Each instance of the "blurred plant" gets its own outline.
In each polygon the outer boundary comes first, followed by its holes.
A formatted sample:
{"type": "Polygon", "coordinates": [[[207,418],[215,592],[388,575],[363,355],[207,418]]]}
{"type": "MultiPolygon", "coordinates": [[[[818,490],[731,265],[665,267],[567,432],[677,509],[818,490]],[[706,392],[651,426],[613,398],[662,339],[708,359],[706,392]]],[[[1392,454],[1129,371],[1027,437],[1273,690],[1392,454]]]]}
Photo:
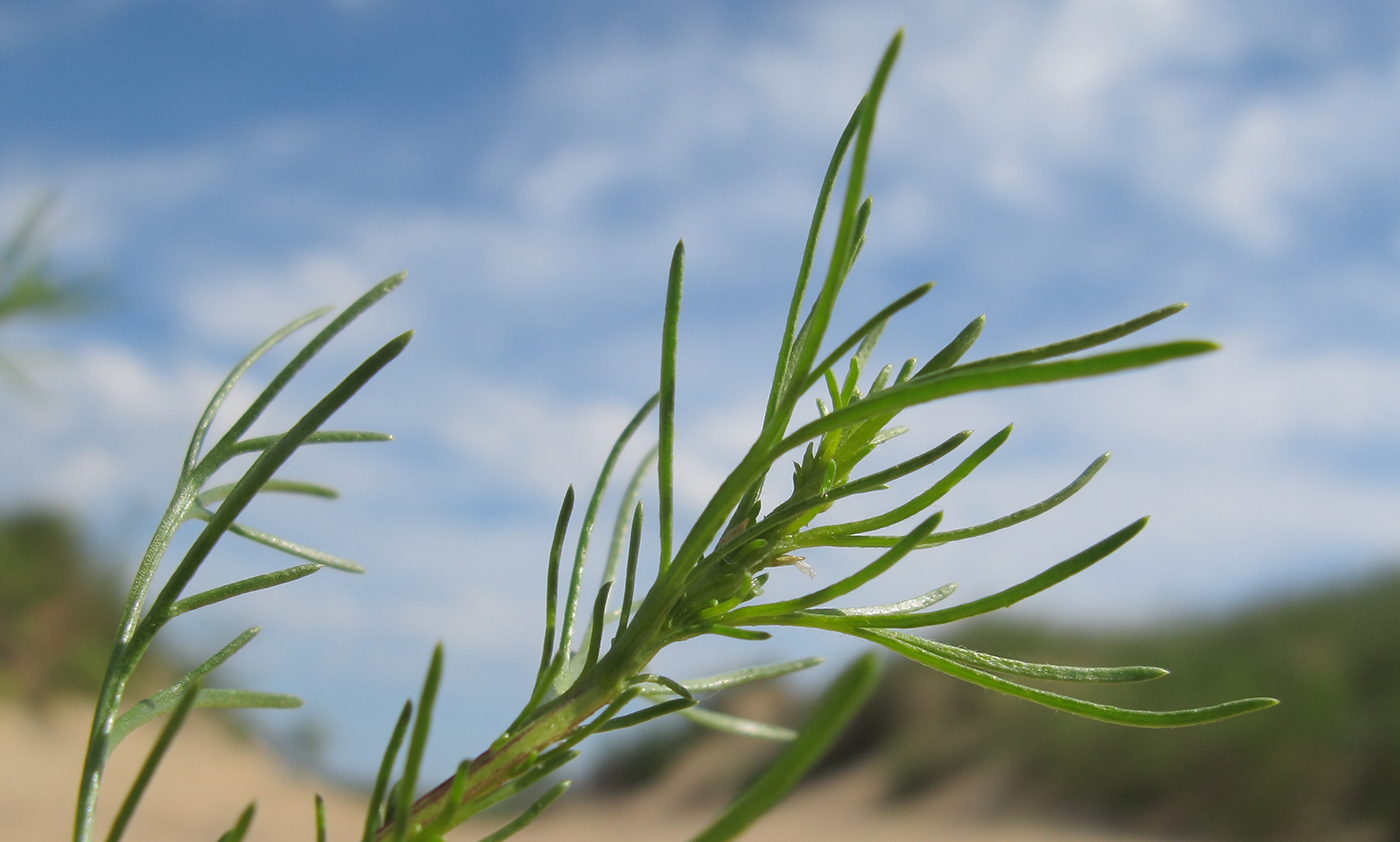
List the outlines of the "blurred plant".
{"type": "MultiPolygon", "coordinates": [[[[0,249],[0,324],[28,315],[60,315],[74,312],[85,306],[89,295],[79,282],[62,280],[50,265],[47,249],[41,235],[44,223],[52,210],[55,199],[48,197],[34,202],[21,220],[15,231],[0,249]]],[[[0,372],[22,387],[31,390],[38,389],[14,362],[0,353],[0,372]]]]}
{"type": "MultiPolygon", "coordinates": [[[[561,559],[575,500],[570,487],[559,514],[548,563],[543,650],[532,692],[516,720],[481,755],[461,761],[455,776],[414,801],[443,664],[440,645],[434,652],[417,708],[406,702],[393,731],[372,792],[362,840],[438,841],[447,830],[543,780],[578,755],[575,747],[592,734],[628,728],[674,712],[714,728],[790,743],[784,752],[695,839],[706,842],[733,838],[782,797],[826,749],[875,684],[875,659],[862,657],[838,677],[797,732],[700,708],[697,695],[814,666],[819,659],[807,659],[682,682],[646,670],[663,647],[706,634],[756,641],[770,636],[763,627],[806,626],[859,637],[966,681],[1086,717],[1136,726],[1167,727],[1209,722],[1275,704],[1261,697],[1177,712],[1131,710],[1074,699],[1021,684],[1003,676],[1076,682],[1132,682],[1166,674],[1153,667],[1081,668],[1022,662],[926,640],[902,630],[929,627],[1001,609],[1064,580],[1113,552],[1144,528],[1144,518],[1019,585],[955,607],[929,610],[953,592],[952,584],[892,605],[838,608],[830,604],[879,576],[912,551],[990,533],[1046,512],[1076,493],[1105,464],[1102,456],[1063,490],[1038,503],[984,524],[940,531],[941,512],[932,513],[904,534],[877,534],[928,510],[1005,442],[1010,428],[996,433],[922,493],[876,517],[815,528],[809,524],[843,498],[874,492],[947,456],[972,435],[962,431],[915,458],[853,479],[855,469],[878,445],[905,431],[889,425],[905,408],[964,393],[1107,374],[1213,351],[1209,342],[1186,341],[1066,358],[1133,333],[1182,309],[1174,305],[1092,334],[1025,351],[960,364],[983,328],[980,316],[920,368],[910,359],[897,372],[887,365],[859,389],[886,321],[929,291],[921,286],[885,308],[824,356],[820,352],[838,295],[860,251],[872,205],[861,193],[877,107],[901,40],[897,33],[839,142],[823,182],[784,331],[761,433],[675,547],[673,472],[676,353],[684,252],[678,243],[671,264],[662,333],[660,390],[632,417],[606,460],[579,527],[572,568],[560,610],[561,559]],[[634,472],[618,515],[599,587],[582,623],[583,575],[597,513],[623,449],[654,409],[659,414],[659,443],[634,472]],[[800,598],[755,604],[773,569],[806,565],[794,552],[809,547],[872,547],[886,550],[859,571],[800,598]],[[643,518],[637,490],[654,461],[659,483],[658,576],[640,597],[637,582],[643,518]],[[799,323],[825,210],[849,151],[849,174],[830,263],[807,316],[799,323]],[[764,479],[779,459],[805,445],[788,499],[764,511],[764,479]],[[816,419],[790,429],[798,401],[823,381],[828,389],[816,419]],[[631,703],[645,699],[652,704],[624,713],[631,703]],[[616,631],[604,646],[605,629],[615,621],[616,631]],[[854,351],[841,376],[835,367],[854,351]],[[611,607],[620,580],[620,607],[611,607]]],[[[122,735],[162,713],[174,711],[146,765],[152,771],[186,711],[199,704],[282,705],[295,701],[278,695],[195,690],[198,680],[252,638],[252,629],[180,681],[118,716],[123,682],[157,630],[179,613],[346,563],[242,526],[233,520],[261,490],[329,494],[323,487],[272,479],[277,468],[301,445],[320,441],[383,440],[377,433],[316,433],[331,413],[403,348],[407,334],[386,345],[284,435],[243,440],[242,435],[304,362],[342,327],[399,282],[396,276],[372,290],[308,345],[202,459],[203,436],[232,384],[263,352],[307,321],[295,322],[267,341],[234,370],[200,421],[173,499],[138,573],[95,718],[80,797],[75,840],[89,840],[103,761],[122,735]],[[219,538],[230,531],[304,558],[308,563],[182,598],[182,590],[219,538]],[[146,590],[177,526],[190,518],[207,523],[142,618],[146,590]],[[237,483],[204,489],[211,474],[236,454],[262,453],[237,483]]],[[[569,787],[562,781],[486,840],[498,842],[528,824],[569,787]]],[[[142,771],[108,839],[118,839],[150,775],[142,771]]],[[[241,840],[253,815],[251,805],[224,839],[241,840]]]]}

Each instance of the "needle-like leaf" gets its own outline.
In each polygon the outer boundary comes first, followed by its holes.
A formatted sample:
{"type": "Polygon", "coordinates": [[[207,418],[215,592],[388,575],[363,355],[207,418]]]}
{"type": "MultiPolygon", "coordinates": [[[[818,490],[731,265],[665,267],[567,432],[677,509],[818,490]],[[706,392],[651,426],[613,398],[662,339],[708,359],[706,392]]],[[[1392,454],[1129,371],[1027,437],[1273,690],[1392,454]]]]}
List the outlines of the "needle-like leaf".
{"type": "Polygon", "coordinates": [[[379,768],[369,801],[362,842],[373,842],[376,831],[384,823],[385,799],[389,786],[389,781],[411,718],[413,706],[410,699],[404,705],[393,731],[379,768]]]}
{"type": "Polygon", "coordinates": [[[659,504],[660,554],[660,570],[663,577],[671,561],[673,521],[674,426],[678,325],[684,270],[684,242],[679,240],[674,251],[669,274],[663,324],[662,340],[658,459],[659,504]]]}
{"type": "Polygon", "coordinates": [[[1273,706],[1278,701],[1270,698],[1249,698],[1201,708],[1170,711],[1151,711],[1127,709],[1085,701],[1017,684],[942,656],[922,647],[913,646],[901,639],[889,637],[883,631],[857,631],[858,636],[877,642],[910,659],[971,683],[1041,704],[1054,709],[1101,721],[1138,727],[1155,728],[1180,727],[1208,723],[1273,706]]]}
{"type": "Polygon", "coordinates": [[[308,563],[244,579],[208,590],[177,601],[171,608],[170,615],[172,617],[244,594],[273,587],[303,578],[323,569],[323,565],[318,563],[308,563]]]}
{"type": "Polygon", "coordinates": [[[195,697],[199,690],[199,684],[196,680],[185,690],[149,753],[120,808],[107,837],[107,842],[119,842],[148,785],[170,744],[182,726],[189,712],[195,706],[195,697]]]}
{"type": "Polygon", "coordinates": [[[920,650],[980,670],[1028,678],[1077,683],[1122,683],[1148,681],[1168,675],[1168,670],[1149,666],[1105,667],[1083,667],[1024,662],[980,652],[923,638],[909,633],[890,630],[876,630],[869,633],[882,641],[897,641],[903,648],[920,650]]]}
{"type": "Polygon", "coordinates": [[[532,822],[557,799],[565,793],[571,784],[568,780],[555,785],[528,808],[519,816],[496,831],[483,838],[479,842],[501,842],[523,829],[532,822]]]}
{"type": "Polygon", "coordinates": [[[693,838],[692,842],[721,842],[735,837],[781,800],[799,781],[809,768],[817,762],[863,704],[876,685],[877,661],[872,655],[866,655],[856,661],[841,674],[823,694],[796,737],[782,753],[746,790],[727,806],[721,814],[705,831],[693,838]]]}
{"type": "Polygon", "coordinates": [[[240,815],[235,824],[231,829],[220,836],[218,842],[242,842],[250,827],[256,812],[256,802],[250,802],[240,815]]]}
{"type": "Polygon", "coordinates": [[[398,842],[405,839],[410,829],[411,807],[414,800],[418,777],[431,725],[433,710],[441,679],[443,655],[442,644],[438,643],[435,647],[424,682],[408,746],[403,773],[399,781],[398,802],[395,809],[394,824],[391,838],[398,842]]]}
{"type": "Polygon", "coordinates": [[[108,755],[130,733],[143,724],[174,709],[182,698],[187,695],[187,690],[215,668],[226,661],[250,642],[260,631],[260,627],[253,627],[244,631],[213,655],[167,687],[149,697],[138,702],[116,719],[109,733],[107,748],[108,755]]]}
{"type": "Polygon", "coordinates": [[[716,675],[682,681],[680,684],[690,693],[712,692],[756,681],[774,678],[812,668],[824,662],[822,657],[809,657],[790,661],[745,668],[716,675]]]}

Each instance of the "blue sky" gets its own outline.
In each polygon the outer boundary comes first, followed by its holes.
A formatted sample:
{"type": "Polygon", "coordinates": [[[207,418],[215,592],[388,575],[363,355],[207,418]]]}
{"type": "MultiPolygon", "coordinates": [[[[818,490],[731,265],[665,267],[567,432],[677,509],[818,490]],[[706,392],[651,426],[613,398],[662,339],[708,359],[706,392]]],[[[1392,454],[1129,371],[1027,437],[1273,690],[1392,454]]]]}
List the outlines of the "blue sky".
{"type": "MultiPolygon", "coordinates": [[[[974,596],[1025,576],[1147,513],[1154,523],[1109,562],[1016,610],[1069,623],[1139,623],[1193,615],[1363,574],[1400,550],[1400,105],[1400,11],[1388,3],[1027,2],[695,3],[202,2],[0,2],[0,222],[9,227],[40,194],[60,196],[48,231],[60,266],[100,272],[108,306],[83,322],[12,329],[4,341],[49,392],[38,401],[11,394],[0,407],[6,507],[37,499],[75,509],[112,563],[130,568],[167,496],[189,428],[225,369],[275,326],[316,305],[346,303],[375,280],[405,268],[410,282],[332,350],[274,422],[284,422],[378,343],[409,326],[419,331],[412,347],[337,423],[392,431],[394,444],[305,454],[286,475],[332,481],[344,500],[263,504],[250,520],[365,563],[366,578],[324,574],[181,626],[182,646],[198,655],[255,622],[267,629],[234,669],[248,684],[300,693],[329,732],[332,765],[361,776],[438,637],[449,645],[448,707],[432,759],[442,770],[492,737],[529,681],[548,538],[563,487],[590,485],[614,434],[654,388],[661,302],[670,248],[684,236],[689,261],[681,340],[678,490],[681,513],[695,512],[754,433],[812,202],[831,147],[895,27],[908,31],[877,130],[869,183],[876,204],[867,244],[837,324],[849,328],[910,287],[935,279],[935,291],[888,330],[880,359],[925,358],[977,313],[989,315],[981,353],[1001,352],[1094,329],[1179,299],[1193,306],[1146,337],[1211,336],[1226,346],[1213,357],[1100,382],[966,398],[918,411],[894,456],[968,426],[984,436],[1015,420],[1012,442],[947,504],[948,523],[970,523],[1046,496],[1107,449],[1115,458],[1082,496],[1033,525],[906,561],[870,597],[903,597],[955,579],[974,596]]],[[[788,635],[763,648],[703,644],[672,654],[664,667],[682,673],[754,658],[855,651],[817,636],[788,635]]],[[[205,573],[210,584],[278,563],[258,550],[228,545],[205,573]]]]}

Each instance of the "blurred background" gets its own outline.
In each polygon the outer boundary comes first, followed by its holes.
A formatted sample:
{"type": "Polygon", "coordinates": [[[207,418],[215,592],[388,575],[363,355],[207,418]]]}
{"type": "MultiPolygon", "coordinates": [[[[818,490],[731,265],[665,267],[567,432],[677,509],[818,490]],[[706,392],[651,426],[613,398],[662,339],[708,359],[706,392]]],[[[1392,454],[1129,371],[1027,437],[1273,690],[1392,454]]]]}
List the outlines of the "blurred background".
{"type": "MultiPolygon", "coordinates": [[[[100,619],[105,608],[49,609],[34,558],[72,558],[97,599],[130,574],[170,493],[193,421],[227,369],[275,327],[318,305],[343,305],[380,278],[407,269],[409,281],[319,360],[264,429],[277,430],[390,335],[417,328],[410,350],[339,415],[335,426],[391,431],[393,444],[312,449],[282,473],[339,487],[341,501],[260,501],[250,523],[365,564],[365,577],[329,572],[181,620],[166,657],[197,661],[252,624],[265,631],[226,668],[225,682],[302,695],[306,708],[253,720],[291,752],[342,781],[364,782],[436,639],[446,641],[448,670],[426,778],[443,777],[511,720],[534,675],[548,539],[565,486],[590,487],[615,434],[655,387],[665,269],[677,238],[688,246],[678,402],[678,510],[693,516],[756,432],[814,197],[831,150],[892,32],[906,26],[905,47],[886,93],[871,160],[872,225],[834,327],[847,331],[902,292],[933,279],[935,290],[887,330],[877,363],[927,358],[976,314],[988,314],[982,356],[1076,335],[1182,299],[1193,306],[1143,336],[1216,338],[1225,350],[1206,358],[1088,383],[961,398],[910,414],[911,433],[888,446],[890,460],[972,427],[983,437],[1015,421],[1011,442],[947,501],[945,524],[972,524],[1045,497],[1107,449],[1114,460],[1074,501],[1030,525],[910,558],[863,596],[880,603],[954,581],[971,597],[1017,582],[1147,513],[1154,521],[1138,539],[1094,569],[1014,610],[1013,625],[950,631],[1013,656],[1160,661],[1178,674],[1116,701],[1161,707],[1263,693],[1284,698],[1285,707],[1208,731],[1143,736],[1072,723],[893,669],[864,744],[884,745],[885,795],[934,792],[981,769],[998,804],[1121,828],[1233,838],[1320,838],[1318,829],[1400,839],[1400,819],[1382,796],[1400,781],[1400,665],[1395,654],[1400,504],[1400,8],[1388,3],[1026,2],[404,2],[400,0],[4,0],[0,6],[0,231],[8,238],[39,213],[25,260],[74,293],[78,309],[16,316],[0,323],[0,492],[5,694],[85,687],[102,651],[33,656],[66,611],[100,619]]],[[[859,646],[796,632],[762,644],[699,642],[667,653],[660,669],[682,676],[813,653],[842,661],[859,646]]],[[[281,566],[268,550],[226,542],[200,576],[205,586],[281,566]]],[[[811,558],[820,579],[851,568],[856,555],[811,558]]],[[[831,667],[787,688],[796,700],[835,672],[831,667]]],[[[276,367],[275,359],[234,396],[245,403],[276,367]]]]}

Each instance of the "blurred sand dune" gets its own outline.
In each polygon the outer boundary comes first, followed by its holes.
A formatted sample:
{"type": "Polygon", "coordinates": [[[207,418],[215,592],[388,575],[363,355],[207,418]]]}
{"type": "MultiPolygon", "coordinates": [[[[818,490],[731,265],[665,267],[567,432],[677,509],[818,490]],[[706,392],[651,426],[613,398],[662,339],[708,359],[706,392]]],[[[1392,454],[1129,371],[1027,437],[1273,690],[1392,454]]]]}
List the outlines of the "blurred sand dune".
{"type": "MultiPolygon", "coordinates": [[[[312,797],[318,791],[326,798],[331,840],[358,839],[363,819],[361,795],[336,788],[292,768],[256,740],[236,738],[218,722],[197,712],[171,749],[126,837],[133,842],[215,842],[251,798],[258,800],[258,815],[248,842],[313,841],[312,797]]],[[[868,765],[827,777],[803,788],[743,837],[750,842],[849,840],[983,842],[1161,842],[1073,827],[1057,827],[1029,819],[987,817],[984,794],[990,783],[973,776],[940,789],[937,797],[892,807],[880,801],[881,776],[868,765]]],[[[70,838],[74,790],[90,715],[86,704],[56,703],[41,715],[8,704],[0,708],[0,840],[43,842],[70,838]]],[[[525,842],[611,840],[622,836],[682,842],[703,826],[727,797],[715,781],[725,763],[723,742],[712,751],[689,755],[651,786],[624,797],[568,797],[515,839],[525,842]]],[[[100,809],[99,828],[105,828],[158,729],[148,727],[134,734],[112,760],[104,789],[110,795],[100,809]]],[[[476,840],[494,827],[484,821],[458,829],[452,839],[476,840]]]]}

